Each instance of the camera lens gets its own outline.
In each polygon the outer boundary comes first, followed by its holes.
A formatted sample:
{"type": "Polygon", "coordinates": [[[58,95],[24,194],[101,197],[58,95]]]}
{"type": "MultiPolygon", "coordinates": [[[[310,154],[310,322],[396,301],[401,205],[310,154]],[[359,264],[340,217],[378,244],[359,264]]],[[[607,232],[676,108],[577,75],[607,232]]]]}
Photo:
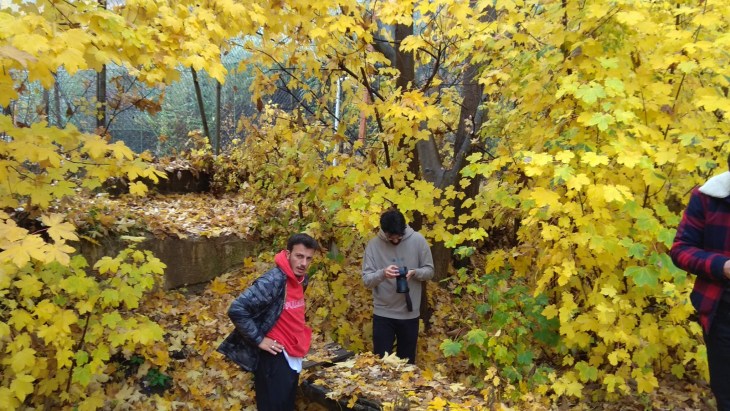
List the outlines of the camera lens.
{"type": "Polygon", "coordinates": [[[396,277],[396,293],[408,293],[409,291],[408,283],[407,279],[408,267],[398,267],[398,277],[396,277]]]}

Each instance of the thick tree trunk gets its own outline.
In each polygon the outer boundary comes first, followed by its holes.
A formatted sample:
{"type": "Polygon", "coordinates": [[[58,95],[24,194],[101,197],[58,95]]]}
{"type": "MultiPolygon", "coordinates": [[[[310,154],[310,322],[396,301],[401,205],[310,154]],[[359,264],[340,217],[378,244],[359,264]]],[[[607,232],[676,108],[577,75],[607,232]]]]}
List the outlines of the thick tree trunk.
{"type": "MultiPolygon", "coordinates": [[[[483,112],[479,113],[479,107],[482,101],[483,95],[483,86],[478,83],[478,77],[483,64],[473,65],[469,62],[464,74],[464,99],[462,103],[462,108],[455,138],[454,155],[456,156],[458,148],[461,147],[465,139],[475,137],[483,122],[483,112]]],[[[463,190],[465,196],[461,199],[456,198],[454,201],[455,211],[454,222],[458,222],[460,216],[467,212],[461,205],[468,199],[473,199],[479,194],[479,187],[482,181],[482,177],[478,176],[471,180],[471,184],[463,190]]],[[[496,12],[492,7],[484,13],[480,20],[484,22],[496,20],[496,12]]],[[[465,227],[475,227],[477,222],[470,222],[465,227]]],[[[475,1],[472,0],[470,5],[475,6],[475,1]]],[[[473,150],[470,150],[466,155],[472,154],[473,150]]]]}
{"type": "MultiPolygon", "coordinates": [[[[481,65],[474,65],[468,64],[464,77],[464,85],[462,107],[458,126],[455,141],[454,155],[456,155],[456,147],[461,147],[465,139],[475,137],[481,125],[481,116],[478,115],[478,110],[481,103],[483,88],[477,81],[481,65]]],[[[468,199],[473,199],[478,195],[482,177],[478,175],[472,179],[469,185],[462,191],[465,195],[462,199],[454,198],[453,202],[455,215],[450,219],[450,223],[456,226],[461,215],[470,212],[461,205],[468,199]]],[[[460,260],[452,254],[449,256],[453,261],[455,268],[465,267],[469,259],[464,259],[460,260]]],[[[463,226],[465,228],[472,228],[478,226],[478,222],[474,221],[470,221],[463,226]]],[[[475,150],[473,148],[464,154],[467,156],[475,150]]]]}

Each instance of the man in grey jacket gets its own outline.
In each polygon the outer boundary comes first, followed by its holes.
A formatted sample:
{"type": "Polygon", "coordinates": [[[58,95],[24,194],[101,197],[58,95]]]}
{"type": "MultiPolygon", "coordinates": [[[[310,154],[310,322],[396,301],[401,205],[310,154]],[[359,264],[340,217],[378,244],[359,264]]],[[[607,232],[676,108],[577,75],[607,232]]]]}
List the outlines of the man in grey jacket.
{"type": "Polygon", "coordinates": [[[374,307],[373,312],[373,350],[375,354],[382,356],[387,352],[392,354],[394,344],[397,340],[396,355],[400,358],[407,358],[410,365],[415,363],[419,326],[421,290],[425,282],[433,277],[433,261],[429,245],[423,236],[406,225],[404,215],[395,209],[384,213],[380,218],[381,229],[378,235],[369,241],[366,247],[363,260],[362,277],[364,285],[373,292],[374,307]],[[397,293],[396,282],[399,267],[407,267],[408,293],[397,293]]]}

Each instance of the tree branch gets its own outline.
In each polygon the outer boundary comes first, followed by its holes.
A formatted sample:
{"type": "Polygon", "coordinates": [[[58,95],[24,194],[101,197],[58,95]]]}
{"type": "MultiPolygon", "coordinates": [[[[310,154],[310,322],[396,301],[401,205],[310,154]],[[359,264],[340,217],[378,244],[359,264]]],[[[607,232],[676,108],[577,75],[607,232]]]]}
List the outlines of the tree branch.
{"type": "MultiPolygon", "coordinates": [[[[384,55],[391,62],[391,66],[394,66],[396,55],[396,51],[393,46],[391,46],[387,40],[379,39],[374,37],[372,45],[374,49],[384,55]]],[[[396,42],[391,42],[394,44],[396,42]]]]}
{"type": "Polygon", "coordinates": [[[442,189],[454,184],[459,173],[463,167],[466,161],[466,155],[471,147],[471,138],[466,138],[463,143],[455,157],[453,164],[450,170],[446,171],[443,175],[440,182],[439,180],[435,186],[442,189]]]}
{"type": "Polygon", "coordinates": [[[424,93],[428,88],[435,77],[437,73],[440,66],[441,60],[442,52],[441,48],[439,48],[437,57],[436,58],[432,72],[430,76],[422,87],[421,89],[421,93],[424,93]]]}

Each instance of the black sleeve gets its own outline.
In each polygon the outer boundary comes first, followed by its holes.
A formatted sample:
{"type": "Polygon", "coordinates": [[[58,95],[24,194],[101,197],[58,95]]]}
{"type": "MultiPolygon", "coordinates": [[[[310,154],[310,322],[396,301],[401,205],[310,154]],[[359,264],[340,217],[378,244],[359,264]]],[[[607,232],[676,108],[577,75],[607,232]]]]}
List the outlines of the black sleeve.
{"type": "Polygon", "coordinates": [[[237,330],[248,343],[257,346],[262,341],[265,335],[253,319],[264,310],[267,309],[280,293],[282,285],[285,286],[286,282],[278,281],[275,272],[268,272],[263,275],[254,281],[254,283],[239,296],[234,301],[228,311],[228,315],[237,330]]]}

